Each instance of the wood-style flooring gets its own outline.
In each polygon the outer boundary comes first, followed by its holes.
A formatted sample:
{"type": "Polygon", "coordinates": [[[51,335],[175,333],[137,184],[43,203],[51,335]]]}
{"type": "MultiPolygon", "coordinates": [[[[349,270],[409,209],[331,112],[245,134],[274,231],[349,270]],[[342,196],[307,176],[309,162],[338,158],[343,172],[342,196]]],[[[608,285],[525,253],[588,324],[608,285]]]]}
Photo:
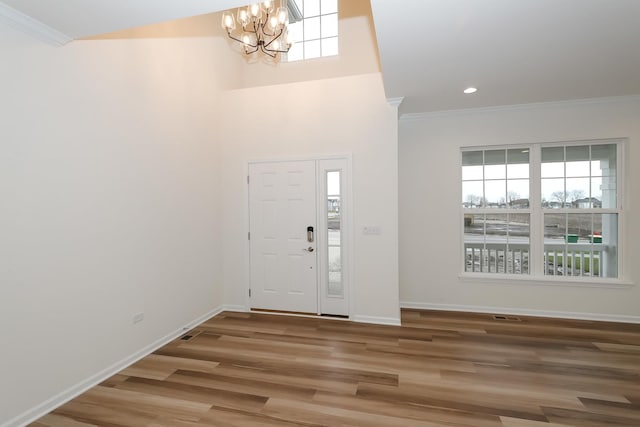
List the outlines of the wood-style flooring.
{"type": "Polygon", "coordinates": [[[495,320],[492,315],[408,310],[402,310],[402,327],[368,325],[318,318],[306,318],[250,313],[221,313],[190,332],[190,340],[177,339],[32,424],[36,426],[245,426],[462,426],[483,427],[640,426],[640,325],[534,318],[495,320]]]}

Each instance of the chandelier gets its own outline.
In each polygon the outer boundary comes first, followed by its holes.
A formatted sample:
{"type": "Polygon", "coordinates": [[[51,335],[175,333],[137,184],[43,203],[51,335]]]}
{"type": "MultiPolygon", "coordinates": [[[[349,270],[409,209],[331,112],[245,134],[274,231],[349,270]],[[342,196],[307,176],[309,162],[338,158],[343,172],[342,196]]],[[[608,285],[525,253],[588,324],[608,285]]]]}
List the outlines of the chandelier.
{"type": "Polygon", "coordinates": [[[266,0],[259,3],[253,3],[246,7],[239,8],[235,20],[232,12],[224,12],[222,16],[222,25],[231,39],[241,44],[245,54],[250,55],[259,51],[273,58],[277,57],[279,53],[287,53],[292,45],[288,32],[289,14],[286,6],[275,8],[274,1],[266,0]],[[239,35],[234,33],[236,27],[236,19],[242,30],[239,35]]]}

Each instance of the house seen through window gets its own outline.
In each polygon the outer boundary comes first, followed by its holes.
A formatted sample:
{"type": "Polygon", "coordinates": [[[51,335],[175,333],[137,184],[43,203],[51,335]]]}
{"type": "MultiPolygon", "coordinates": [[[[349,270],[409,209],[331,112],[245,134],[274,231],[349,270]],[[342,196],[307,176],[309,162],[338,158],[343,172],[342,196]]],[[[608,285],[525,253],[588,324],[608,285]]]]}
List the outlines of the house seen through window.
{"type": "Polygon", "coordinates": [[[464,272],[495,273],[537,276],[569,276],[617,278],[619,267],[619,219],[622,213],[619,192],[619,171],[618,164],[621,142],[601,141],[597,142],[558,145],[536,144],[524,147],[486,148],[465,149],[462,153],[462,205],[464,216],[464,272]]]}
{"type": "Polygon", "coordinates": [[[289,25],[289,33],[294,44],[285,56],[286,62],[291,62],[315,58],[339,55],[338,42],[338,0],[293,0],[288,3],[299,10],[302,19],[289,25]]]}

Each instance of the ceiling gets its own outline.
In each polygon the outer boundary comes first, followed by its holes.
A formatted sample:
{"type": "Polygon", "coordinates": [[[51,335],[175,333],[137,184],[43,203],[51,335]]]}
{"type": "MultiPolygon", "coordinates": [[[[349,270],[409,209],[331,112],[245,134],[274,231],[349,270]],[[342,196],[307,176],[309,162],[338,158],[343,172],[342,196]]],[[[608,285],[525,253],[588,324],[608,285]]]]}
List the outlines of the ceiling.
{"type": "Polygon", "coordinates": [[[250,0],[0,0],[0,5],[4,4],[9,7],[34,19],[71,39],[77,39],[160,22],[230,9],[248,3],[250,0]]]}
{"type": "MultiPolygon", "coordinates": [[[[640,94],[640,0],[371,0],[372,9],[386,94],[387,98],[404,98],[399,110],[404,114],[554,101],[640,94]],[[478,93],[466,95],[461,91],[469,86],[478,87],[478,93]]],[[[19,16],[43,25],[58,35],[57,41],[61,42],[169,20],[234,8],[248,1],[240,0],[0,0],[0,15],[15,10],[19,16]]]]}
{"type": "Polygon", "coordinates": [[[411,113],[626,95],[640,94],[640,0],[371,0],[386,94],[388,98],[405,97],[400,109],[404,113],[411,113]],[[469,86],[478,87],[478,92],[472,95],[464,95],[462,90],[469,86]]]}

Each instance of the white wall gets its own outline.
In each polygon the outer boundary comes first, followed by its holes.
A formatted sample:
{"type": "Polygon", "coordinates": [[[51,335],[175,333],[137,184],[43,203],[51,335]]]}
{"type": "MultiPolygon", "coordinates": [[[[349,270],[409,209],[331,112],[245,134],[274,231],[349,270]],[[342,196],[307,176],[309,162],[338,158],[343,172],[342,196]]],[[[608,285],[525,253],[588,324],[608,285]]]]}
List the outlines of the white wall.
{"type": "Polygon", "coordinates": [[[635,259],[640,250],[640,215],[639,194],[640,171],[635,165],[640,164],[640,97],[589,102],[563,103],[433,114],[410,120],[401,120],[399,127],[399,149],[400,285],[401,301],[407,305],[452,309],[483,310],[502,309],[507,312],[533,313],[631,321],[640,321],[640,288],[633,286],[617,289],[557,285],[549,286],[508,283],[480,283],[460,280],[461,271],[460,148],[464,146],[565,141],[624,137],[630,139],[625,161],[626,209],[622,225],[626,238],[622,250],[624,279],[635,284],[640,278],[640,265],[635,259]]]}
{"type": "Polygon", "coordinates": [[[397,110],[386,103],[380,74],[376,73],[364,75],[237,90],[226,92],[222,100],[227,112],[221,143],[224,162],[222,169],[224,216],[224,265],[225,301],[229,304],[244,307],[247,302],[247,208],[246,172],[248,160],[306,158],[316,156],[353,153],[354,247],[354,286],[355,294],[354,319],[395,322],[399,319],[397,253],[397,110]],[[378,236],[363,236],[362,226],[380,225],[383,233],[378,236]]]}
{"type": "Polygon", "coordinates": [[[225,70],[215,63],[215,50],[228,47],[209,38],[190,39],[78,41],[61,48],[51,47],[0,25],[0,198],[0,326],[0,425],[16,417],[37,413],[38,406],[96,375],[104,369],[134,354],[223,304],[222,286],[219,193],[219,155],[215,137],[217,78],[225,70]],[[145,321],[134,325],[131,316],[144,311],[145,321]]]}

